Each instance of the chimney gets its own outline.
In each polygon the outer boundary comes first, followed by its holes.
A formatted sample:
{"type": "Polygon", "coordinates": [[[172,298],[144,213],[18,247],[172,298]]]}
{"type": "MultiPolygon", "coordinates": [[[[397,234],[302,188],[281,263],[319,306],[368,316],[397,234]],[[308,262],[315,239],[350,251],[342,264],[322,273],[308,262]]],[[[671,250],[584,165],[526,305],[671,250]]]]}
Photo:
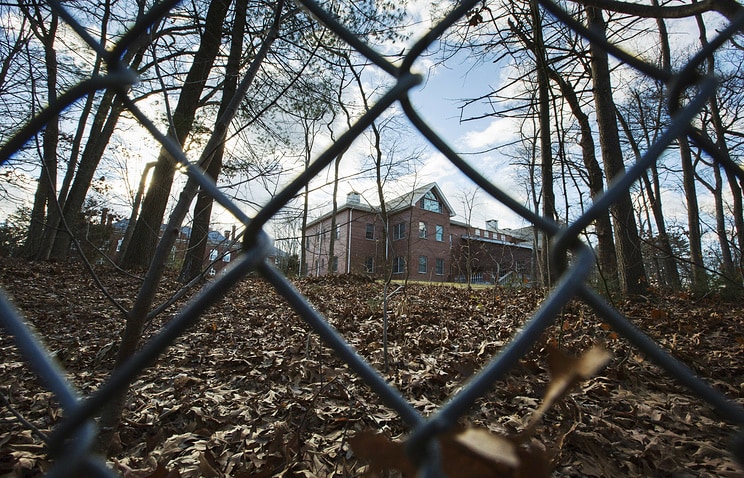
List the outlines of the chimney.
{"type": "Polygon", "coordinates": [[[498,220],[492,219],[486,221],[486,230],[493,232],[497,232],[498,230],[498,220]]]}
{"type": "Polygon", "coordinates": [[[226,240],[230,240],[230,230],[224,230],[224,234],[223,234],[226,240]]]}
{"type": "Polygon", "coordinates": [[[361,201],[360,194],[354,191],[352,191],[347,194],[347,202],[346,200],[347,205],[353,205],[351,206],[360,205],[361,201]]]}

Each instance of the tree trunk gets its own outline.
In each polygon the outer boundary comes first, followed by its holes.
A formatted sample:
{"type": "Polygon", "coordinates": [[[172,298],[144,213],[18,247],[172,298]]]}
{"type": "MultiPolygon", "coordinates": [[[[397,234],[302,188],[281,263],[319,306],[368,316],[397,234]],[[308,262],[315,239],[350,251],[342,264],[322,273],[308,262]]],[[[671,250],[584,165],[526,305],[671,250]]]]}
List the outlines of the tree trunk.
{"type": "MultiPolygon", "coordinates": [[[[200,273],[208,244],[208,238],[214,198],[200,189],[194,208],[192,229],[186,254],[180,275],[180,281],[188,282],[200,273]]],[[[243,39],[245,30],[247,9],[247,0],[236,0],[236,11],[232,31],[231,45],[225,72],[225,79],[217,122],[223,116],[237,89],[241,55],[243,51],[243,39]]],[[[225,146],[225,142],[220,142],[205,172],[216,183],[222,170],[225,146]]]]}
{"type": "Polygon", "coordinates": [[[329,243],[329,274],[335,274],[339,272],[337,268],[338,262],[337,256],[335,255],[336,239],[336,231],[339,226],[336,220],[336,213],[338,209],[338,205],[337,196],[338,192],[339,170],[340,162],[342,158],[343,154],[340,154],[334,162],[334,176],[332,196],[331,229],[331,233],[329,243]]]}
{"type": "Polygon", "coordinates": [[[691,289],[696,294],[702,294],[708,291],[708,280],[706,271],[704,267],[703,260],[699,214],[699,208],[696,191],[694,167],[689,144],[686,137],[682,137],[678,139],[680,148],[680,157],[683,174],[683,186],[687,203],[687,209],[690,251],[691,275],[691,289]]]}
{"type": "MultiPolygon", "coordinates": [[[[210,3],[199,48],[196,53],[191,67],[187,75],[172,117],[172,129],[168,135],[183,146],[192,127],[196,112],[200,102],[201,95],[221,43],[223,24],[230,4],[230,0],[215,0],[210,3]]],[[[160,152],[150,185],[143,201],[142,211],[135,226],[129,247],[125,250],[120,265],[125,268],[146,267],[152,261],[159,236],[175,173],[176,162],[163,147],[160,152]]]]}
{"type": "MultiPolygon", "coordinates": [[[[741,263],[735,267],[725,225],[718,222],[723,223],[723,210],[723,199],[720,194],[715,196],[716,202],[716,211],[717,229],[724,234],[720,239],[722,258],[724,262],[724,274],[730,280],[741,286],[743,280],[741,263]]],[[[742,206],[742,197],[741,190],[732,175],[727,172],[727,178],[732,194],[733,208],[733,215],[739,247],[744,247],[744,212],[742,206]]],[[[731,160],[725,134],[725,129],[721,115],[717,95],[712,95],[709,101],[709,106],[713,128],[715,133],[716,143],[720,152],[727,160],[731,160]]],[[[708,44],[705,22],[701,15],[695,15],[699,28],[701,45],[704,49],[708,44]]],[[[708,74],[715,75],[715,55],[710,55],[707,59],[707,66],[708,74]]],[[[714,163],[716,187],[721,181],[719,165],[714,163]]]]}
{"type": "MultiPolygon", "coordinates": [[[[197,191],[197,182],[190,177],[185,186],[170,218],[165,234],[156,249],[154,259],[150,264],[146,275],[135,302],[127,316],[126,324],[116,358],[115,368],[121,367],[136,352],[148,314],[154,300],[157,289],[163,275],[168,254],[176,238],[174,234],[182,222],[197,191]]],[[[261,65],[278,35],[284,2],[280,0],[275,4],[273,23],[264,42],[246,73],[225,113],[218,123],[200,158],[199,165],[206,168],[213,152],[218,144],[224,142],[228,125],[235,116],[240,102],[253,82],[261,65]]],[[[111,399],[102,412],[100,423],[101,432],[96,447],[98,452],[105,453],[117,428],[126,399],[126,389],[111,399]]]]}
{"type": "MultiPolygon", "coordinates": [[[[25,246],[25,255],[30,258],[39,258],[44,241],[45,225],[50,219],[60,216],[56,203],[57,161],[57,149],[59,138],[59,117],[55,115],[46,125],[43,133],[42,164],[25,246]]],[[[46,77],[47,103],[52,104],[56,102],[57,96],[57,84],[58,62],[54,43],[58,24],[58,16],[53,9],[47,25],[41,17],[41,12],[37,10],[31,12],[23,9],[33,25],[34,33],[44,46],[46,77]]]]}
{"type": "MultiPolygon", "coordinates": [[[[75,224],[81,211],[93,177],[100,161],[117,124],[123,108],[121,102],[115,99],[115,93],[109,91],[105,93],[91,129],[90,136],[82,156],[78,170],[63,208],[63,215],[65,223],[71,227],[75,224]]],[[[49,258],[61,261],[66,260],[69,253],[72,238],[67,230],[58,230],[51,249],[48,253],[49,258]]]]}
{"type": "Polygon", "coordinates": [[[736,235],[738,246],[738,260],[736,264],[738,280],[744,280],[744,208],[742,202],[742,190],[738,183],[734,175],[726,171],[728,183],[732,194],[734,223],[736,228],[736,235]]]}
{"type": "MultiPolygon", "coordinates": [[[[553,180],[553,164],[550,119],[550,105],[548,75],[548,67],[542,31],[542,19],[537,0],[530,0],[530,8],[534,40],[538,96],[538,109],[542,196],[542,215],[549,220],[555,220],[556,216],[555,209],[555,198],[553,180]]],[[[543,285],[550,287],[555,281],[557,272],[551,264],[551,239],[547,234],[543,234],[543,239],[541,253],[541,258],[543,265],[543,285]]]]}
{"type": "MultiPolygon", "coordinates": [[[[643,173],[642,178],[644,188],[657,230],[657,241],[661,256],[658,261],[661,271],[659,275],[659,282],[662,287],[675,291],[681,290],[681,280],[665,224],[661,198],[660,182],[656,165],[654,163],[650,169],[653,182],[647,171],[643,173]]],[[[617,118],[623,128],[637,160],[641,157],[641,152],[637,142],[633,136],[629,126],[620,113],[617,111],[617,118]]],[[[645,123],[642,119],[643,125],[645,129],[645,123]]],[[[641,104],[638,109],[641,110],[641,104]]]]}
{"type": "MultiPolygon", "coordinates": [[[[586,170],[591,198],[594,199],[600,196],[604,191],[604,175],[595,154],[596,150],[588,115],[583,111],[573,86],[552,69],[550,69],[550,76],[559,86],[562,93],[579,125],[581,135],[580,144],[582,152],[582,157],[586,170]]],[[[618,287],[617,264],[617,259],[609,210],[597,217],[594,224],[597,237],[597,247],[600,272],[609,290],[614,290],[618,287]]]]}
{"type": "MultiPolygon", "coordinates": [[[[57,195],[58,206],[50,209],[44,235],[44,239],[38,255],[39,259],[46,260],[50,258],[57,237],[58,231],[68,223],[62,220],[64,212],[64,207],[77,167],[86,125],[97,96],[94,91],[88,95],[80,116],[78,120],[78,126],[71,147],[71,151],[63,181],[57,195]]],[[[104,11],[101,22],[101,42],[105,43],[107,36],[107,26],[110,15],[110,1],[105,1],[103,5],[104,11]]],[[[103,61],[102,56],[97,56],[90,76],[98,75],[103,61]]],[[[70,249],[68,244],[65,250],[70,249]]]]}
{"type": "MultiPolygon", "coordinates": [[[[97,108],[84,150],[81,156],[77,172],[67,194],[67,176],[60,192],[60,204],[63,204],[63,215],[64,223],[68,225],[74,224],[81,210],[95,172],[117,124],[123,109],[123,103],[116,98],[116,93],[112,90],[106,90],[103,95],[97,108]]],[[[72,239],[68,231],[55,227],[56,235],[50,251],[45,252],[51,259],[66,260],[72,239]]],[[[143,35],[134,45],[126,51],[122,59],[125,64],[129,64],[131,68],[136,68],[140,63],[146,49],[149,45],[150,39],[147,35],[143,35]]],[[[143,5],[138,12],[138,17],[143,14],[143,5]]]]}
{"type": "MultiPolygon", "coordinates": [[[[607,52],[593,42],[590,48],[594,98],[601,150],[608,184],[615,178],[624,175],[625,171],[615,112],[607,52]]],[[[614,221],[619,275],[623,292],[630,294],[643,294],[647,289],[647,281],[642,257],[640,241],[631,198],[629,191],[623,191],[611,208],[614,221]]],[[[590,27],[604,34],[606,27],[601,10],[593,7],[587,7],[586,12],[590,27]]]]}

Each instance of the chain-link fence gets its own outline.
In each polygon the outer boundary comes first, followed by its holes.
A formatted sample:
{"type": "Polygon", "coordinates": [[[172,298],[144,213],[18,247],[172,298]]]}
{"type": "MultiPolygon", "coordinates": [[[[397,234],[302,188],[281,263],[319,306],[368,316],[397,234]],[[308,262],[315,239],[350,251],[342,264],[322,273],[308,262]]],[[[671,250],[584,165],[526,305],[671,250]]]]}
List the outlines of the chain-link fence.
{"type": "MultiPolygon", "coordinates": [[[[245,224],[245,252],[228,271],[209,286],[91,396],[81,397],[9,302],[0,294],[0,320],[40,379],[54,394],[64,410],[64,419],[49,438],[48,449],[56,464],[48,476],[108,476],[113,474],[90,450],[98,431],[94,419],[103,403],[133,382],[145,367],[200,318],[208,306],[220,300],[246,275],[255,271],[270,283],[349,367],[411,427],[407,448],[413,462],[419,464],[421,476],[439,476],[441,463],[437,435],[452,429],[456,421],[530,350],[568,302],[577,297],[591,306],[599,316],[635,347],[713,407],[720,416],[738,426],[744,425],[744,410],[703,381],[630,322],[588,285],[587,278],[595,261],[592,250],[578,240],[579,235],[650,167],[676,138],[687,135],[721,166],[744,182],[743,170],[689,125],[717,89],[716,79],[698,74],[706,57],[744,28],[744,10],[731,15],[732,21],[677,73],[663,71],[613,46],[597,33],[587,29],[553,3],[541,0],[541,5],[566,25],[639,71],[669,86],[672,123],[646,153],[575,221],[563,227],[524,207],[480,174],[456,153],[427,124],[409,102],[409,90],[423,80],[409,69],[425,50],[457,21],[462,21],[480,0],[463,2],[411,47],[401,64],[396,66],[357,37],[311,0],[300,1],[312,15],[368,60],[395,79],[395,84],[342,136],[310,164],[304,172],[270,200],[254,218],[249,218],[196,167],[188,162],[180,148],[157,130],[127,97],[126,88],[138,78],[118,61],[122,53],[156,21],[167,15],[177,2],[170,0],[156,5],[110,50],[106,52],[58,2],[49,2],[70,27],[90,46],[107,60],[107,74],[82,81],[59,97],[59,101],[38,114],[0,149],[0,161],[6,162],[55,115],[87,93],[115,88],[129,110],[186,168],[191,179],[245,224]],[[552,259],[562,267],[559,280],[534,316],[513,339],[475,378],[432,415],[425,418],[365,360],[361,358],[280,272],[267,263],[272,241],[261,228],[392,105],[398,101],[418,132],[482,189],[553,238],[552,259]],[[692,92],[692,97],[682,105],[679,96],[692,92]]],[[[738,460],[744,464],[744,433],[732,439],[732,448],[738,460]]]]}

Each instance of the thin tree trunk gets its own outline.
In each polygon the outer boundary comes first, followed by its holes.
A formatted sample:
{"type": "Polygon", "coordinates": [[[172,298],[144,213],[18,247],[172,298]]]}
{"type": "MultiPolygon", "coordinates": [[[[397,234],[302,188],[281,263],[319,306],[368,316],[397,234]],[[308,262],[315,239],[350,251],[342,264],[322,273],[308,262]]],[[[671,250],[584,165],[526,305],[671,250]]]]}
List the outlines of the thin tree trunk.
{"type": "MultiPolygon", "coordinates": [[[[44,234],[44,239],[38,255],[39,259],[46,260],[50,258],[58,231],[63,223],[63,210],[77,166],[86,125],[91,112],[95,103],[96,93],[90,93],[87,98],[78,121],[78,126],[71,147],[71,151],[66,170],[61,186],[57,195],[57,206],[49,210],[48,218],[44,234]]],[[[105,1],[103,6],[104,10],[101,22],[101,43],[105,45],[107,33],[107,26],[110,15],[110,1],[105,1]]],[[[91,73],[92,77],[99,74],[103,58],[98,54],[91,73]]]]}
{"type": "MultiPolygon", "coordinates": [[[[63,215],[65,223],[71,227],[76,223],[97,168],[110,139],[114,131],[123,108],[121,102],[115,99],[115,92],[105,93],[92,127],[90,136],[82,156],[78,170],[63,208],[63,215]],[[112,105],[108,101],[114,102],[112,105]]],[[[61,261],[66,260],[69,253],[72,238],[69,231],[57,230],[55,240],[49,253],[49,258],[61,261]]]]}
{"type": "MultiPolygon", "coordinates": [[[[653,179],[653,183],[646,171],[641,177],[657,230],[658,235],[657,240],[661,255],[659,261],[662,272],[659,277],[661,285],[674,291],[680,290],[681,286],[681,280],[669,238],[666,228],[661,200],[660,184],[656,167],[654,165],[650,168],[653,179]]],[[[633,137],[628,124],[619,112],[617,112],[617,118],[624,130],[636,158],[638,160],[641,156],[641,152],[638,144],[633,137]]]]}
{"type": "MultiPolygon", "coordinates": [[[[60,194],[60,202],[63,206],[63,220],[66,225],[74,224],[81,210],[95,172],[117,124],[123,109],[123,103],[116,98],[116,91],[108,90],[103,94],[88,135],[88,139],[80,159],[78,169],[67,194],[65,183],[60,194]]],[[[59,260],[66,260],[72,239],[70,232],[57,227],[54,241],[48,254],[49,258],[59,260]]],[[[132,68],[136,68],[142,60],[146,48],[149,44],[150,38],[144,34],[124,55],[122,60],[132,68]]],[[[137,16],[143,15],[144,4],[141,4],[137,16]]]]}
{"type": "Polygon", "coordinates": [[[701,294],[708,291],[708,280],[706,271],[704,267],[701,237],[701,232],[699,216],[699,208],[695,183],[695,176],[690,147],[686,137],[682,137],[678,139],[680,148],[680,157],[683,174],[683,186],[687,203],[687,210],[690,252],[691,274],[691,288],[694,293],[701,294]]]}
{"type": "MultiPolygon", "coordinates": [[[[619,137],[611,84],[610,72],[607,52],[593,42],[590,48],[594,96],[601,151],[608,183],[625,173],[625,169],[619,137]]],[[[647,289],[647,280],[644,268],[639,235],[629,190],[624,191],[611,208],[615,226],[615,233],[618,258],[618,267],[622,290],[629,294],[643,294],[647,289]]],[[[603,33],[607,30],[601,10],[593,7],[587,7],[586,12],[590,27],[603,33]]]]}
{"type": "MultiPolygon", "coordinates": [[[[203,260],[206,255],[212,210],[214,201],[213,197],[200,189],[197,198],[193,214],[194,218],[186,254],[180,275],[180,281],[189,282],[201,272],[203,260]]],[[[240,66],[240,60],[243,50],[243,39],[245,30],[247,9],[247,0],[236,0],[236,10],[232,33],[231,45],[225,72],[225,79],[220,107],[217,122],[223,116],[236,92],[240,66]]],[[[225,149],[225,143],[221,142],[218,146],[206,171],[207,176],[216,182],[221,174],[225,149]]]]}
{"type": "MultiPolygon", "coordinates": [[[[42,165],[32,211],[32,215],[25,245],[25,253],[27,257],[38,259],[41,253],[44,240],[45,225],[60,214],[54,202],[56,198],[57,166],[57,150],[59,138],[59,117],[55,116],[45,126],[43,137],[42,152],[42,165]]],[[[47,25],[37,7],[34,11],[23,10],[33,26],[34,33],[44,47],[45,65],[47,76],[46,81],[47,103],[52,104],[56,102],[57,96],[57,84],[58,62],[54,43],[58,24],[58,16],[53,9],[47,25]]]]}
{"type": "MultiPolygon", "coordinates": [[[[582,157],[586,170],[591,198],[596,200],[604,191],[604,175],[595,154],[596,149],[588,115],[582,109],[574,88],[554,70],[549,69],[550,78],[558,84],[562,93],[579,125],[581,135],[580,144],[582,152],[582,157]]],[[[609,289],[614,289],[618,286],[617,265],[617,259],[609,210],[596,218],[594,223],[597,240],[598,257],[601,274],[609,289]]]]}
{"type": "MultiPolygon", "coordinates": [[[[196,53],[191,67],[187,75],[172,117],[172,129],[168,134],[179,144],[183,146],[191,130],[202,93],[221,43],[223,25],[231,0],[215,0],[210,3],[206,18],[199,48],[196,53]]],[[[122,257],[121,264],[123,268],[147,267],[153,259],[167,205],[169,201],[177,163],[163,147],[160,152],[150,185],[143,201],[142,211],[136,223],[131,242],[122,257]]]]}
{"type": "MultiPolygon", "coordinates": [[[[137,350],[148,314],[154,300],[156,291],[164,273],[167,257],[177,236],[171,232],[177,232],[197,191],[197,183],[193,178],[189,178],[174,209],[163,237],[157,247],[154,259],[151,263],[134,304],[128,315],[116,359],[115,368],[121,367],[137,350]]],[[[200,167],[206,168],[217,145],[224,142],[228,125],[235,116],[240,102],[253,82],[260,66],[278,35],[284,2],[280,0],[274,7],[273,23],[264,42],[253,61],[223,116],[217,124],[212,136],[205,147],[199,162],[200,167]]],[[[121,417],[127,394],[126,390],[111,399],[102,412],[100,423],[100,436],[96,447],[98,452],[105,453],[108,449],[121,417]]]]}
{"type": "MultiPolygon", "coordinates": [[[[550,99],[548,73],[548,67],[542,31],[542,19],[537,0],[530,0],[530,8],[534,40],[538,96],[539,135],[540,149],[542,200],[542,213],[545,218],[551,220],[556,220],[552,149],[550,119],[550,99]]],[[[551,263],[551,240],[547,234],[543,234],[543,239],[541,253],[541,260],[543,264],[543,285],[550,287],[554,282],[557,273],[551,263]]]]}
{"type": "MultiPolygon", "coordinates": [[[[716,215],[718,234],[724,233],[720,238],[722,256],[725,274],[729,280],[741,285],[744,278],[741,267],[734,265],[725,224],[723,224],[723,199],[720,194],[715,197],[716,201],[716,215]]],[[[730,173],[726,172],[728,183],[732,193],[733,209],[733,217],[740,249],[744,246],[744,214],[741,190],[730,173]]],[[[709,101],[709,106],[713,128],[715,133],[716,143],[721,154],[731,161],[729,151],[717,96],[713,94],[709,101]]],[[[700,33],[700,41],[703,48],[708,46],[706,25],[701,15],[695,15],[700,33]]],[[[715,55],[710,55],[707,59],[707,70],[710,75],[715,74],[715,55]]],[[[717,188],[721,180],[719,166],[714,164],[715,176],[717,188]]]]}
{"type": "Polygon", "coordinates": [[[337,267],[338,261],[335,254],[336,240],[336,231],[338,227],[336,219],[336,214],[338,207],[337,196],[338,192],[339,168],[343,153],[336,158],[334,162],[334,176],[332,198],[331,227],[331,233],[329,243],[329,274],[333,274],[338,273],[337,267]]]}
{"type": "Polygon", "coordinates": [[[155,166],[155,162],[151,162],[146,164],[141,176],[138,189],[135,195],[130,216],[120,247],[118,248],[119,254],[117,260],[121,257],[122,251],[126,250],[131,239],[131,237],[139,212],[141,202],[145,187],[147,182],[147,178],[151,170],[155,166]]]}

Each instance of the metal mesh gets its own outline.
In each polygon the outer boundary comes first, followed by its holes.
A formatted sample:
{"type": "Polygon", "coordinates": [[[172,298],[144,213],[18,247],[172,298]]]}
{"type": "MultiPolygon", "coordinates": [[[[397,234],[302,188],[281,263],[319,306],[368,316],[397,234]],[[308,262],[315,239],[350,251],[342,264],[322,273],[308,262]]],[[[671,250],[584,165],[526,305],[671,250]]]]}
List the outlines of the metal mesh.
{"type": "MultiPolygon", "coordinates": [[[[8,301],[0,293],[0,320],[40,379],[52,391],[63,408],[65,418],[49,438],[49,454],[57,460],[49,476],[112,476],[102,460],[89,452],[97,432],[94,419],[99,406],[130,383],[204,313],[207,307],[218,301],[247,274],[255,271],[270,283],[333,350],[389,407],[393,408],[412,430],[407,445],[413,462],[419,463],[422,476],[439,476],[440,462],[436,436],[452,428],[457,420],[531,349],[544,330],[555,322],[561,308],[576,297],[585,302],[630,343],[713,407],[723,418],[739,426],[744,425],[744,410],[699,378],[625,318],[586,283],[595,258],[591,249],[578,240],[581,231],[621,196],[677,137],[686,135],[742,181],[742,170],[689,125],[717,89],[716,78],[694,75],[708,55],[744,27],[744,12],[740,11],[707,47],[676,73],[665,72],[618,49],[578,23],[550,1],[540,1],[541,5],[571,28],[646,75],[670,85],[670,108],[674,114],[671,124],[647,152],[576,220],[564,227],[525,208],[475,170],[434,133],[409,102],[409,90],[423,80],[409,70],[413,63],[442,33],[480,3],[476,0],[462,3],[414,45],[399,66],[394,65],[344,27],[318,5],[308,0],[301,4],[321,22],[371,62],[395,79],[395,83],[348,131],[311,163],[299,177],[277,194],[253,218],[249,218],[188,160],[176,144],[161,134],[126,96],[126,88],[137,80],[136,74],[118,62],[121,53],[155,22],[169,12],[177,2],[167,1],[156,5],[111,51],[105,52],[57,2],[49,2],[84,41],[107,59],[107,74],[84,80],[59,97],[59,101],[41,112],[0,149],[0,162],[5,162],[57,113],[90,92],[111,88],[118,89],[128,109],[188,171],[188,176],[245,224],[245,251],[230,269],[207,288],[93,394],[82,398],[8,301]],[[458,393],[432,415],[425,418],[365,360],[361,358],[280,272],[267,263],[271,241],[261,228],[393,104],[398,102],[421,135],[482,189],[554,239],[553,259],[563,266],[559,280],[534,316],[502,351],[458,393]],[[682,91],[694,91],[694,95],[684,106],[677,106],[682,91]],[[570,251],[570,265],[565,261],[570,251]]],[[[733,448],[740,462],[744,456],[744,434],[733,438],[733,448]]]]}

